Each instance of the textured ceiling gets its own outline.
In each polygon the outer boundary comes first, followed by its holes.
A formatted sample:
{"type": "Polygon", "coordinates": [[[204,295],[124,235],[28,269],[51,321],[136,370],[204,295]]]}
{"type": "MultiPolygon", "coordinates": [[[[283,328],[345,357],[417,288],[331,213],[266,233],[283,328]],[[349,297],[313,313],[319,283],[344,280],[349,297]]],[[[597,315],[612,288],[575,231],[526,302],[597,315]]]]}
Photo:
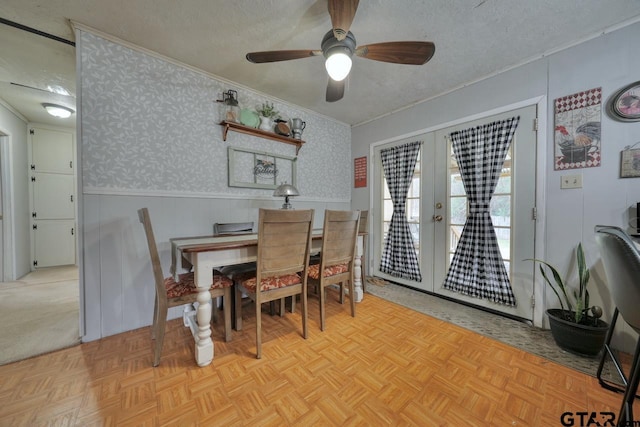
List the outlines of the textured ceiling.
{"type": "MultiPolygon", "coordinates": [[[[1,0],[0,17],[73,41],[72,20],[255,90],[350,124],[355,125],[440,94],[596,35],[607,29],[640,20],[640,0],[435,0],[361,1],[351,29],[360,45],[387,41],[422,40],[435,42],[436,52],[431,61],[421,66],[390,64],[355,57],[345,97],[336,103],[325,103],[326,74],[322,56],[269,64],[252,64],[245,60],[245,53],[252,51],[291,49],[319,49],[322,37],[331,27],[326,0],[262,0],[222,1],[200,0],[1,0]]],[[[47,76],[67,85],[70,92],[74,92],[74,53],[70,46],[40,38],[45,47],[36,47],[30,36],[5,36],[9,30],[0,25],[0,87],[0,96],[13,105],[20,103],[8,100],[3,88],[9,80],[30,86],[47,87],[47,76]],[[25,59],[24,52],[30,52],[31,59],[25,59]]]]}

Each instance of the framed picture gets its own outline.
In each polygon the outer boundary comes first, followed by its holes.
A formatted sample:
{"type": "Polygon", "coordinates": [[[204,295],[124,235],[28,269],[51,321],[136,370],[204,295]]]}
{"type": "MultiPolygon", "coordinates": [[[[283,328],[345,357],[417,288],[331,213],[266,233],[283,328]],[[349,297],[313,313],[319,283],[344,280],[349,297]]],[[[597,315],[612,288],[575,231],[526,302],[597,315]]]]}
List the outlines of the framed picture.
{"type": "Polygon", "coordinates": [[[228,147],[228,185],[231,187],[238,187],[262,189],[276,189],[281,182],[286,182],[291,183],[295,186],[297,182],[296,171],[296,163],[297,157],[282,156],[282,155],[237,148],[228,147]]]}
{"type": "Polygon", "coordinates": [[[358,188],[367,187],[367,156],[362,156],[364,157],[359,157],[354,159],[354,188],[358,188]]]}
{"type": "Polygon", "coordinates": [[[601,88],[594,88],[555,99],[554,156],[554,170],[565,170],[581,168],[598,167],[601,163],[601,88]]]}
{"type": "Polygon", "coordinates": [[[622,88],[612,95],[607,106],[607,111],[610,116],[616,120],[626,122],[631,122],[640,121],[640,81],[637,81],[622,88]]]}
{"type": "Polygon", "coordinates": [[[621,159],[620,178],[627,178],[640,177],[640,149],[628,149],[621,152],[621,159]]]}

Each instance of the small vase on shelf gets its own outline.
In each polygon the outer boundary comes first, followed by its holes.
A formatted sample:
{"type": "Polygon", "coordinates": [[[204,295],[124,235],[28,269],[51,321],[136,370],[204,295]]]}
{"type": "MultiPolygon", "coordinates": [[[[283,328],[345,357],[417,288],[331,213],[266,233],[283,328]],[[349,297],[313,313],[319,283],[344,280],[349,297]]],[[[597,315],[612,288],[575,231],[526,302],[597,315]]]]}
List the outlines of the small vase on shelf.
{"type": "Polygon", "coordinates": [[[259,116],[260,122],[259,129],[265,131],[273,131],[272,126],[273,120],[269,117],[259,116]]]}
{"type": "Polygon", "coordinates": [[[256,108],[256,113],[259,115],[260,121],[259,129],[265,131],[273,132],[274,128],[274,120],[279,118],[279,113],[274,107],[272,103],[265,102],[260,106],[256,108]]]}

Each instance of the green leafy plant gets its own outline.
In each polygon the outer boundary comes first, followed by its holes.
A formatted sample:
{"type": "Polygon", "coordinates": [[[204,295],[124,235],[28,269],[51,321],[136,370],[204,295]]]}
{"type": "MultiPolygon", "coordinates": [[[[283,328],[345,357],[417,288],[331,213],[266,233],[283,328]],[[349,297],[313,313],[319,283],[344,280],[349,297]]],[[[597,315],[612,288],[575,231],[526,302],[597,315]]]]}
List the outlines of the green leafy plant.
{"type": "Polygon", "coordinates": [[[267,103],[262,103],[261,106],[256,108],[256,113],[261,116],[269,118],[278,118],[280,117],[280,113],[276,110],[275,109],[273,103],[271,103],[265,102],[267,103]]]}
{"type": "Polygon", "coordinates": [[[574,289],[572,293],[573,297],[570,297],[570,290],[558,272],[557,269],[547,262],[537,259],[526,259],[540,263],[539,267],[541,274],[545,281],[555,294],[559,300],[564,319],[576,323],[588,325],[595,325],[597,321],[602,315],[602,309],[597,306],[589,306],[589,294],[587,287],[590,277],[590,271],[587,266],[583,249],[582,244],[579,242],[576,252],[578,271],[579,284],[578,289],[574,289]],[[552,282],[547,271],[550,271],[553,278],[552,282]],[[592,316],[588,316],[591,311],[592,316]]]}

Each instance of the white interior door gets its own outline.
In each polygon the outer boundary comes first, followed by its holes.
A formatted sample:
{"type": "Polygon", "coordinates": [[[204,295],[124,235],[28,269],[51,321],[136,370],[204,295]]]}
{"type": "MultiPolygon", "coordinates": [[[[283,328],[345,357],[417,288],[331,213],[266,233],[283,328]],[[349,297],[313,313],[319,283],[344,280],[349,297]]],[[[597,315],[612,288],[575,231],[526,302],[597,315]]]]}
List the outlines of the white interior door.
{"type": "MultiPolygon", "coordinates": [[[[375,275],[405,285],[525,319],[533,320],[533,266],[531,262],[522,260],[534,257],[535,237],[535,221],[532,214],[535,204],[536,132],[534,128],[536,105],[477,120],[376,147],[373,154],[373,186],[377,201],[373,205],[375,224],[379,231],[373,233],[372,249],[373,261],[372,270],[375,275]],[[512,142],[511,151],[494,198],[500,211],[491,213],[501,246],[502,253],[517,303],[517,307],[508,307],[446,290],[442,286],[460,232],[466,217],[466,199],[461,181],[456,181],[455,170],[451,166],[451,148],[447,136],[452,132],[520,115],[520,122],[512,142]],[[420,152],[419,165],[414,180],[419,180],[419,185],[413,184],[411,192],[416,193],[417,186],[420,199],[419,226],[411,228],[419,255],[422,282],[415,282],[390,276],[379,271],[380,261],[386,234],[385,221],[390,220],[391,206],[388,199],[379,153],[384,148],[417,140],[424,141],[420,152]]],[[[416,213],[407,208],[409,222],[416,220],[416,213]]]]}

